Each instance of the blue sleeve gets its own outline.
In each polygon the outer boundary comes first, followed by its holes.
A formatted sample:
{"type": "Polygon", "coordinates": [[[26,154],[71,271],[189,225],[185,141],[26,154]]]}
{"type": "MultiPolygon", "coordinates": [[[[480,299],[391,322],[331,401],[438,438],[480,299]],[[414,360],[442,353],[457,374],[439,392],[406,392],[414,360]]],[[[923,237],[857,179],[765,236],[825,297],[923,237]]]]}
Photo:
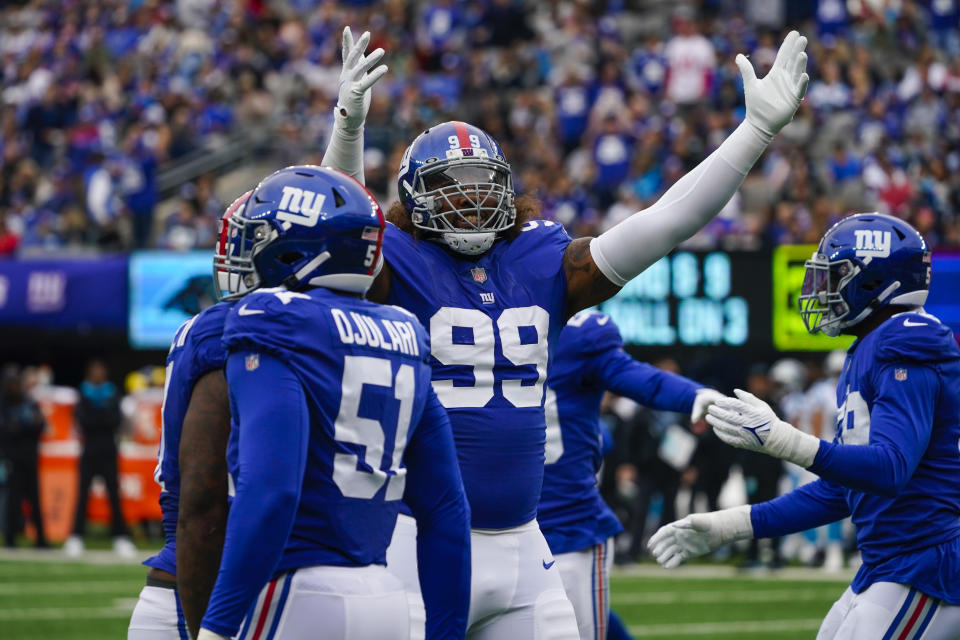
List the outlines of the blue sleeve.
{"type": "Polygon", "coordinates": [[[199,337],[193,351],[193,358],[192,362],[196,379],[210,371],[221,369],[224,365],[226,358],[226,352],[222,344],[222,331],[199,337]]]}
{"type": "Polygon", "coordinates": [[[848,488],[893,497],[900,492],[912,476],[929,443],[933,421],[933,413],[939,389],[939,380],[936,372],[928,367],[914,364],[890,363],[881,367],[873,378],[875,396],[869,419],[869,445],[851,445],[822,441],[815,459],[809,470],[826,479],[848,488]],[[895,369],[905,370],[907,376],[900,381],[895,378],[895,369]]]}
{"type": "Polygon", "coordinates": [[[238,460],[235,495],[229,514],[221,565],[209,605],[201,626],[228,637],[235,635],[262,587],[270,580],[280,559],[294,522],[305,466],[309,425],[308,409],[300,382],[288,366],[273,356],[259,353],[259,366],[249,371],[244,362],[250,351],[242,350],[229,354],[226,371],[232,405],[238,430],[238,460]]]}
{"type": "Polygon", "coordinates": [[[417,551],[419,579],[426,612],[426,637],[431,640],[464,638],[470,599],[470,512],[463,486],[455,451],[451,427],[446,412],[431,387],[423,415],[405,452],[407,475],[404,499],[417,521],[417,551]]]}
{"type": "Polygon", "coordinates": [[[621,349],[615,349],[594,356],[592,365],[595,369],[595,378],[601,381],[605,388],[653,409],[689,413],[692,409],[696,391],[703,386],[680,375],[664,371],[646,363],[640,362],[634,359],[621,349]]]}
{"type": "Polygon", "coordinates": [[[850,510],[841,487],[821,479],[802,486],[780,497],[751,507],[751,520],[755,538],[777,537],[788,534],[802,531],[840,520],[850,515],[850,510]]]}

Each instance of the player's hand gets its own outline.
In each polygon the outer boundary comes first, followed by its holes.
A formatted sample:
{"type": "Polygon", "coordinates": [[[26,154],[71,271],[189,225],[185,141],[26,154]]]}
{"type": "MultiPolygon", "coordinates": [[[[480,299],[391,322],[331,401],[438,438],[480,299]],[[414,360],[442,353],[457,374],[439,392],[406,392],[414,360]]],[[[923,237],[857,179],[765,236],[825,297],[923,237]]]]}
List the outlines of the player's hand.
{"type": "Polygon", "coordinates": [[[724,545],[735,541],[752,537],[753,531],[750,516],[750,507],[748,505],[720,511],[700,514],[691,514],[684,518],[661,527],[649,540],[647,546],[652,555],[664,568],[672,569],[691,558],[706,554],[724,545]]]}
{"type": "Polygon", "coordinates": [[[807,59],[805,51],[807,38],[792,30],[783,41],[770,71],[763,79],[758,79],[750,61],[742,54],[737,54],[735,61],[743,77],[746,107],[746,119],[761,132],[770,138],[776,135],[792,118],[799,106],[807,88],[809,77],[805,71],[807,59]]]}
{"type": "Polygon", "coordinates": [[[223,636],[216,633],[205,628],[201,628],[197,636],[196,640],[230,640],[225,636],[223,636]]]}
{"type": "Polygon", "coordinates": [[[375,66],[383,57],[384,51],[381,47],[365,56],[364,52],[370,41],[370,32],[364,32],[357,41],[354,41],[349,25],[343,29],[342,44],[343,65],[339,79],[339,92],[336,112],[344,119],[344,124],[348,129],[355,130],[362,127],[370,105],[371,97],[370,89],[388,70],[386,65],[375,66]]]}
{"type": "Polygon", "coordinates": [[[691,412],[691,422],[696,422],[703,419],[706,416],[707,410],[710,406],[719,400],[726,398],[726,396],[716,390],[707,388],[702,388],[697,390],[691,412]]]}
{"type": "Polygon", "coordinates": [[[766,402],[743,390],[735,389],[736,398],[724,397],[709,407],[707,420],[712,426],[717,436],[726,443],[737,448],[761,452],[807,467],[812,464],[819,448],[819,439],[804,433],[778,418],[773,410],[766,402]]]}

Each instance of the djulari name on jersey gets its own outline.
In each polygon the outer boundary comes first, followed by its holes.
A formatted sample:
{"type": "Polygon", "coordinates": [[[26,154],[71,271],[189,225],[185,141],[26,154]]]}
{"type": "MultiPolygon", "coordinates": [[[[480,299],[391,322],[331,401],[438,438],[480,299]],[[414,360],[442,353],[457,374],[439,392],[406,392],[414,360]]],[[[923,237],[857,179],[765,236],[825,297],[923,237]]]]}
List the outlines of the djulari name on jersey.
{"type": "Polygon", "coordinates": [[[390,320],[385,318],[374,318],[355,311],[346,312],[334,307],[331,312],[341,340],[345,344],[354,344],[358,346],[368,346],[413,356],[420,356],[415,330],[411,322],[390,320]],[[382,325],[384,332],[380,329],[382,325]]]}

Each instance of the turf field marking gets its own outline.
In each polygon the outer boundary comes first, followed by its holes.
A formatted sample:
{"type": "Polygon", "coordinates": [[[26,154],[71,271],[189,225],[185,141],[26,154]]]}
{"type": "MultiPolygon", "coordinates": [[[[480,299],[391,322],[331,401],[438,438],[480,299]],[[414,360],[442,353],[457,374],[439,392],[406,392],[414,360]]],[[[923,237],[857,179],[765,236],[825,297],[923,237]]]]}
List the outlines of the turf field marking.
{"type": "Polygon", "coordinates": [[[96,593],[138,593],[143,584],[142,578],[135,580],[128,580],[57,582],[42,582],[0,583],[0,595],[58,595],[96,593]]]}
{"type": "Polygon", "coordinates": [[[725,591],[673,591],[639,592],[612,591],[610,597],[612,605],[625,604],[665,604],[688,603],[718,603],[787,602],[797,600],[813,601],[820,600],[836,600],[843,592],[832,588],[828,589],[801,589],[725,591]]]}
{"type": "Polygon", "coordinates": [[[629,625],[628,630],[637,637],[653,636],[686,635],[699,635],[712,636],[717,634],[752,633],[764,633],[818,629],[823,621],[819,618],[808,618],[804,619],[759,621],[740,621],[697,623],[683,623],[644,625],[629,625]]]}
{"type": "Polygon", "coordinates": [[[127,598],[120,598],[115,600],[115,605],[110,607],[57,607],[0,609],[0,621],[60,620],[65,619],[94,619],[129,618],[137,599],[127,598]]]}
{"type": "Polygon", "coordinates": [[[640,564],[624,567],[618,567],[610,574],[613,581],[634,578],[650,578],[659,580],[680,579],[704,579],[727,578],[743,581],[771,582],[779,580],[792,581],[807,581],[849,583],[857,573],[852,568],[837,572],[826,572],[822,569],[795,567],[790,567],[774,571],[767,570],[743,571],[729,565],[700,565],[684,566],[674,569],[666,570],[654,564],[640,564]]]}

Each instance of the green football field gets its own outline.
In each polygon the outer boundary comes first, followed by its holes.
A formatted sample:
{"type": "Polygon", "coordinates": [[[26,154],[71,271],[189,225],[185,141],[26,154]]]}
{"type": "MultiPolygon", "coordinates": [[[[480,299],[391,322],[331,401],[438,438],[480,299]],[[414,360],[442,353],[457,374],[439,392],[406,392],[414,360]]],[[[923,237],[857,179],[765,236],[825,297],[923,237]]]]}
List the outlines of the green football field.
{"type": "MultiPolygon", "coordinates": [[[[700,565],[667,572],[649,564],[616,572],[612,580],[611,601],[636,638],[687,640],[755,638],[813,639],[822,618],[850,581],[850,574],[831,576],[814,570],[789,569],[773,574],[741,574],[726,566],[700,565]]],[[[135,564],[118,564],[108,552],[90,552],[83,561],[67,561],[59,551],[40,553],[23,550],[0,553],[0,637],[4,640],[65,640],[125,638],[128,620],[145,577],[145,568],[135,564]]]]}

